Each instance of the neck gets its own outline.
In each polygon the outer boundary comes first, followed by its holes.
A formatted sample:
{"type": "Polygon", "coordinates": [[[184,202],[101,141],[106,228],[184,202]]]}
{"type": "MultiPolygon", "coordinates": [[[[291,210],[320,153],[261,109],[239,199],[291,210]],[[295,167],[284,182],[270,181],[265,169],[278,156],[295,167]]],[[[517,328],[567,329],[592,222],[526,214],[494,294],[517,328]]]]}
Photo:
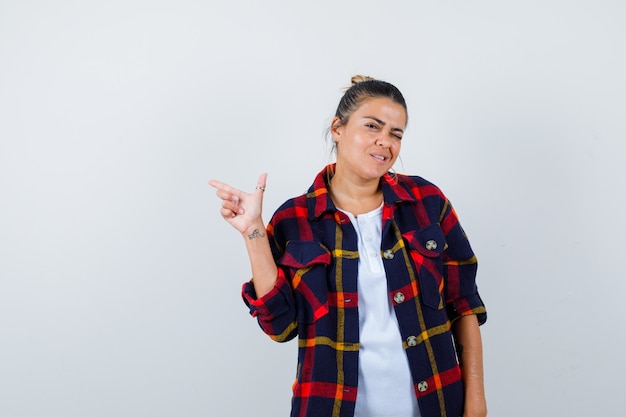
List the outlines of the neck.
{"type": "Polygon", "coordinates": [[[357,216],[357,215],[369,212],[379,207],[383,200],[380,185],[380,180],[364,181],[356,181],[347,177],[339,172],[335,172],[335,174],[329,182],[329,190],[331,198],[336,206],[357,216]]]}

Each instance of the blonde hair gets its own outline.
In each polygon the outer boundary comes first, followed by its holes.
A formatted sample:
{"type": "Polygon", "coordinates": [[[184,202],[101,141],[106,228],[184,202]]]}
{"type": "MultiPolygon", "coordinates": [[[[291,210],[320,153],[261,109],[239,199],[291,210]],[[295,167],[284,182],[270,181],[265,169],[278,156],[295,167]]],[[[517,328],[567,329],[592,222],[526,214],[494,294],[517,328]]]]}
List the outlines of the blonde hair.
{"type": "Polygon", "coordinates": [[[348,88],[347,86],[344,91],[346,91],[353,86],[361,82],[370,81],[372,81],[376,80],[372,77],[358,74],[351,77],[351,84],[348,88]]]}

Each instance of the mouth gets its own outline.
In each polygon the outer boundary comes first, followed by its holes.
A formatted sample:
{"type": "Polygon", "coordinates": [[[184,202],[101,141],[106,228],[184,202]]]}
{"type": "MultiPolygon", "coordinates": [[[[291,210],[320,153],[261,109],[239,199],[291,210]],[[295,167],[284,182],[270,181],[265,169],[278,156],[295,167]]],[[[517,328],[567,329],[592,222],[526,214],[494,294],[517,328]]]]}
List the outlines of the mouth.
{"type": "Polygon", "coordinates": [[[382,155],[372,154],[371,155],[372,157],[383,162],[390,158],[388,158],[382,155]]]}

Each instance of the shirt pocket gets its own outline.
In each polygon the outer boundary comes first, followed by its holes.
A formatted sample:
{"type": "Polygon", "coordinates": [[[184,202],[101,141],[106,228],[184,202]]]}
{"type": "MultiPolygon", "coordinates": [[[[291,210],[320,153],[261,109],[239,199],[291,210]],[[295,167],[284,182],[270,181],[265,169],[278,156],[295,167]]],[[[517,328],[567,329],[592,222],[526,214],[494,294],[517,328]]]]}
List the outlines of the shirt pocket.
{"type": "Polygon", "coordinates": [[[304,323],[314,323],[328,313],[328,295],[327,274],[331,259],[330,251],[320,243],[315,241],[297,241],[293,240],[287,242],[284,253],[276,263],[288,271],[296,300],[298,321],[304,323]]]}
{"type": "Polygon", "coordinates": [[[444,306],[442,295],[444,282],[443,277],[443,269],[442,254],[446,247],[446,242],[443,232],[438,224],[432,224],[422,229],[405,232],[402,235],[409,249],[410,256],[416,268],[418,284],[423,304],[434,309],[442,309],[444,306]]]}

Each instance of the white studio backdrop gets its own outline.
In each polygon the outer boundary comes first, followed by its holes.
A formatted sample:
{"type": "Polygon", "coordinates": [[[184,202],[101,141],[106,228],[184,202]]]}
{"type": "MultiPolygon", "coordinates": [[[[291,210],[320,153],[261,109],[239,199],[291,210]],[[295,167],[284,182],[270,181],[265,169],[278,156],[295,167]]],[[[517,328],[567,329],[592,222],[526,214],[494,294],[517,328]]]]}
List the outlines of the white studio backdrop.
{"type": "Polygon", "coordinates": [[[330,157],[323,133],[352,74],[362,73],[391,81],[403,91],[409,105],[409,125],[397,171],[421,175],[438,184],[452,201],[479,257],[479,287],[490,317],[484,328],[486,386],[490,415],[498,417],[619,415],[626,339],[621,318],[625,282],[622,268],[626,211],[624,154],[626,103],[626,3],[620,1],[292,1],[86,1],[0,0],[0,417],[287,416],[296,363],[297,343],[276,344],[262,333],[240,300],[240,287],[250,274],[242,240],[218,215],[219,202],[206,182],[213,177],[251,191],[260,172],[269,172],[264,214],[267,220],[279,203],[304,191],[330,157]]]}

